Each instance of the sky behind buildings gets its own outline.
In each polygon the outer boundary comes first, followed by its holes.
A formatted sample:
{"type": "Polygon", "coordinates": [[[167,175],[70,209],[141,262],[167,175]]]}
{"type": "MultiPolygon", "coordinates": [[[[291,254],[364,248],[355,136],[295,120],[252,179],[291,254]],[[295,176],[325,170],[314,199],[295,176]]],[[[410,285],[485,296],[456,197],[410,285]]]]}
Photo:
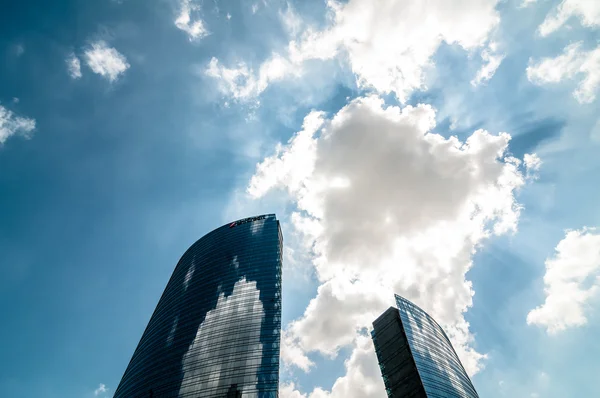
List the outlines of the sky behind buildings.
{"type": "Polygon", "coordinates": [[[198,238],[226,222],[256,214],[277,213],[285,238],[281,396],[285,398],[383,397],[383,386],[368,332],[371,322],[394,302],[394,292],[412,300],[443,324],[481,397],[554,397],[598,395],[590,380],[600,372],[599,316],[600,262],[600,176],[600,3],[590,0],[324,1],[114,0],[1,2],[0,25],[0,308],[4,326],[0,331],[0,396],[62,398],[111,397],[180,255],[198,238]]]}

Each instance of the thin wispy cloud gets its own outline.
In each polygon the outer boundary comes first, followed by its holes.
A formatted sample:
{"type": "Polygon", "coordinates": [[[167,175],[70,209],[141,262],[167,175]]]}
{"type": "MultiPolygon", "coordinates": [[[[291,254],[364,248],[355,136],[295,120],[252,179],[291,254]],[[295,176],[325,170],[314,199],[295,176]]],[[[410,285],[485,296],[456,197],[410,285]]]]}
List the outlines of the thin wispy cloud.
{"type": "Polygon", "coordinates": [[[537,179],[539,176],[539,172],[542,165],[542,160],[537,154],[533,153],[531,154],[525,154],[523,161],[526,171],[526,179],[537,179]]]}
{"type": "Polygon", "coordinates": [[[0,145],[5,143],[7,139],[14,135],[20,135],[27,138],[31,136],[36,127],[36,123],[35,119],[28,118],[15,115],[14,113],[0,104],[0,145]]]}
{"type": "Polygon", "coordinates": [[[572,18],[577,18],[584,27],[595,28],[600,27],[600,2],[593,0],[563,0],[560,4],[550,12],[538,29],[541,36],[548,36],[562,27],[572,18]]]}
{"type": "Polygon", "coordinates": [[[108,392],[108,388],[102,383],[100,383],[98,387],[94,392],[94,396],[98,397],[103,395],[108,392]]]}
{"type": "Polygon", "coordinates": [[[498,44],[493,42],[488,45],[488,48],[483,50],[481,56],[483,63],[481,67],[478,71],[475,77],[471,82],[472,85],[475,86],[490,80],[494,75],[496,71],[505,57],[505,54],[501,53],[498,48],[498,44]]]}
{"type": "Polygon", "coordinates": [[[565,47],[562,54],[556,57],[548,57],[537,61],[531,60],[526,72],[528,78],[532,83],[540,85],[558,83],[564,80],[578,80],[579,84],[573,94],[576,100],[584,105],[595,101],[597,92],[600,88],[600,46],[594,49],[588,51],[584,50],[582,42],[576,42],[565,47]]]}
{"type": "Polygon", "coordinates": [[[525,8],[534,4],[538,1],[536,0],[522,0],[522,2],[520,6],[521,8],[525,8]]]}
{"type": "Polygon", "coordinates": [[[20,43],[15,46],[15,53],[17,57],[19,57],[25,53],[25,46],[22,44],[20,43]]]}
{"type": "Polygon", "coordinates": [[[268,86],[272,82],[281,80],[289,76],[292,71],[289,61],[282,57],[274,55],[267,62],[263,63],[257,73],[242,62],[233,68],[229,68],[219,63],[218,59],[213,57],[209,63],[204,73],[208,76],[215,79],[221,92],[238,100],[250,100],[254,99],[262,93],[268,86]]]}
{"type": "Polygon", "coordinates": [[[176,27],[188,34],[189,41],[200,39],[208,35],[208,31],[205,26],[204,21],[198,17],[192,17],[200,11],[200,7],[191,0],[182,0],[180,6],[179,14],[174,22],[176,27]]]}
{"type": "Polygon", "coordinates": [[[80,60],[79,59],[74,53],[72,53],[67,57],[66,61],[68,72],[72,79],[78,79],[82,77],[80,60]]]}

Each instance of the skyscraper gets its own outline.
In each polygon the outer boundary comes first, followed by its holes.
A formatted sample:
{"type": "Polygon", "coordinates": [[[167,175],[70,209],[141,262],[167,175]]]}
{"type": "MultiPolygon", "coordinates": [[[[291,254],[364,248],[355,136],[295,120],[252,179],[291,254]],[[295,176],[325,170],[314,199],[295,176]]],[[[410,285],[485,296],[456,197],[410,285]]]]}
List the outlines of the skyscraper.
{"type": "Polygon", "coordinates": [[[207,234],[191,246],[180,259],[149,322],[115,393],[114,398],[221,397],[249,397],[264,398],[277,397],[280,347],[282,236],[278,220],[271,214],[239,220],[223,226],[207,234]]]}
{"type": "Polygon", "coordinates": [[[417,398],[478,398],[478,395],[444,331],[431,316],[410,301],[396,295],[397,308],[391,307],[373,322],[372,336],[388,397],[417,398]]]}

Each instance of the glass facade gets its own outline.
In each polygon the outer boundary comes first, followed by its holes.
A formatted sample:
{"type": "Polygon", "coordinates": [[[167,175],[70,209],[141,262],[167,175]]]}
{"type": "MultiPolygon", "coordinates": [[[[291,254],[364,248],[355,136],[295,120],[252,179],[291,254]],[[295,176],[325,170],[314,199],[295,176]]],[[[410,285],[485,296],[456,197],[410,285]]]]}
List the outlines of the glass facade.
{"type": "Polygon", "coordinates": [[[405,335],[403,331],[398,309],[394,307],[391,307],[373,322],[374,329],[371,333],[384,383],[388,397],[417,398],[426,398],[425,391],[419,377],[417,369],[405,335]]]}
{"type": "Polygon", "coordinates": [[[424,311],[406,299],[396,295],[397,308],[390,308],[374,322],[373,338],[384,381],[389,397],[465,398],[478,398],[478,395],[443,329],[424,311]]]}
{"type": "Polygon", "coordinates": [[[114,398],[228,397],[261,398],[277,397],[280,347],[281,305],[282,233],[275,215],[270,214],[241,220],[225,225],[207,234],[191,246],[179,261],[156,308],[115,393],[114,398]]]}

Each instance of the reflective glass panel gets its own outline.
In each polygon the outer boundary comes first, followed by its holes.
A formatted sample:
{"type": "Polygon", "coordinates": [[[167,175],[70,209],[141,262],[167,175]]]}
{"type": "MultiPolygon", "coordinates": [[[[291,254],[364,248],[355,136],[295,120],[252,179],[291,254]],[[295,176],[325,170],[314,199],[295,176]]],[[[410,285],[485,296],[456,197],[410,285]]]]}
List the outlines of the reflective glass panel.
{"type": "Polygon", "coordinates": [[[191,246],[179,261],[156,308],[115,393],[114,398],[150,397],[154,398],[185,397],[251,397],[264,398],[277,397],[280,346],[282,238],[279,223],[274,215],[265,215],[241,220],[225,225],[207,234],[191,246]]]}
{"type": "Polygon", "coordinates": [[[444,331],[433,318],[424,311],[406,299],[396,295],[396,301],[405,334],[423,386],[428,397],[439,398],[478,398],[478,395],[444,331]]]}

